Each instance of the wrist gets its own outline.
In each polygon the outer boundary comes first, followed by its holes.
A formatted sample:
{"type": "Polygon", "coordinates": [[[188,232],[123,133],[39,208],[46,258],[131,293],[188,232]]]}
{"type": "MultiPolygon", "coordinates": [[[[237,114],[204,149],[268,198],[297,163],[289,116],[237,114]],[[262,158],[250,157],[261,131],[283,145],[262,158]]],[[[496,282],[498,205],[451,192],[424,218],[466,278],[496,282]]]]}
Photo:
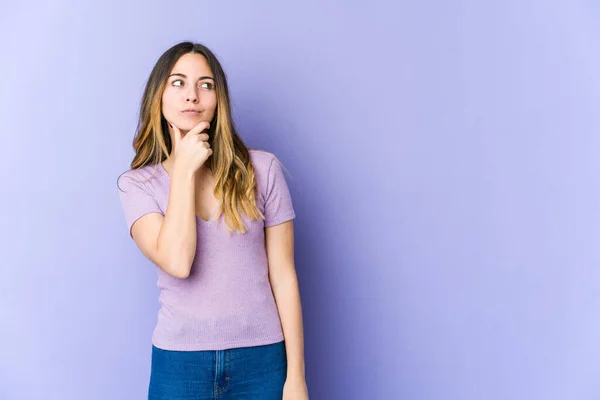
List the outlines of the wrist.
{"type": "Polygon", "coordinates": [[[304,368],[288,368],[287,373],[287,377],[285,378],[289,381],[304,381],[305,379],[305,373],[304,368]]]}
{"type": "Polygon", "coordinates": [[[193,180],[196,174],[192,171],[179,165],[175,162],[173,166],[173,177],[186,180],[189,181],[193,180]]]}

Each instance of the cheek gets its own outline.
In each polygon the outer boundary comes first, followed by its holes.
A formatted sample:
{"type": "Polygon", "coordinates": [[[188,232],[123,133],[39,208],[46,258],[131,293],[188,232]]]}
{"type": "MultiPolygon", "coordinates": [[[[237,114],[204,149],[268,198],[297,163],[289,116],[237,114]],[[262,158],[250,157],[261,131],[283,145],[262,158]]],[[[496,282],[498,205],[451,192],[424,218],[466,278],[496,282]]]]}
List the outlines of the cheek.
{"type": "Polygon", "coordinates": [[[175,102],[173,97],[174,97],[172,93],[166,90],[163,94],[161,104],[162,111],[165,116],[169,116],[170,115],[174,112],[175,106],[175,102]]]}
{"type": "Polygon", "coordinates": [[[205,108],[207,112],[210,112],[211,116],[214,115],[217,105],[216,93],[211,96],[208,96],[204,105],[205,108]]]}

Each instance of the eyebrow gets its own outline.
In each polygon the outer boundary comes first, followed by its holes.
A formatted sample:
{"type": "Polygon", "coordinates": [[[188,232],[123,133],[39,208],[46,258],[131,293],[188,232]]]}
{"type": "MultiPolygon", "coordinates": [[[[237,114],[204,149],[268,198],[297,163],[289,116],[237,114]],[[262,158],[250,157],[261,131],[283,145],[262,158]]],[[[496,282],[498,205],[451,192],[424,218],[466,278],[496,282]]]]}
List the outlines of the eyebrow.
{"type": "MultiPolygon", "coordinates": [[[[169,74],[169,79],[172,76],[179,76],[187,79],[187,76],[185,74],[179,73],[174,73],[170,75],[169,74]]],[[[211,79],[214,81],[214,78],[210,76],[202,76],[198,78],[198,80],[211,79]]]]}

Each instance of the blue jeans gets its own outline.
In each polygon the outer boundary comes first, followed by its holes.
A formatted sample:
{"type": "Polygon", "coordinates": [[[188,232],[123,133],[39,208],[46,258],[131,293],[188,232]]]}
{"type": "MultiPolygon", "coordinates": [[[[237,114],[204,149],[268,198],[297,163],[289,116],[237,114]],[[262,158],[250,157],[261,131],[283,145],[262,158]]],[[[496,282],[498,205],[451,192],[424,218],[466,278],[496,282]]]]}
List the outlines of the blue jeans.
{"type": "Polygon", "coordinates": [[[148,400],[198,400],[202,399],[269,400],[281,400],[287,371],[287,363],[284,341],[275,344],[215,351],[175,351],[165,350],[152,346],[152,358],[148,400]]]}

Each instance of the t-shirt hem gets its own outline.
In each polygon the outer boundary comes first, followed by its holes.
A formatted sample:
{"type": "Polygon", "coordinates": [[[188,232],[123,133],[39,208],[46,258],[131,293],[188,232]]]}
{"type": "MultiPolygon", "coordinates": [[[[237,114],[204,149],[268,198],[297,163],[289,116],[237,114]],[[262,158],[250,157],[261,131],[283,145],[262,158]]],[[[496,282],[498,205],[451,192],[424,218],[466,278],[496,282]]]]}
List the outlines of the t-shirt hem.
{"type": "Polygon", "coordinates": [[[172,343],[162,342],[153,338],[152,343],[154,346],[163,350],[180,351],[204,351],[208,350],[212,351],[217,350],[224,350],[243,347],[250,347],[273,344],[284,340],[284,335],[281,333],[273,337],[257,339],[252,339],[234,342],[224,342],[204,343],[200,342],[196,343],[172,343]]]}
{"type": "Polygon", "coordinates": [[[129,227],[129,233],[131,238],[133,238],[132,233],[132,229],[134,224],[140,219],[145,216],[150,214],[155,213],[162,215],[164,218],[164,214],[159,210],[149,210],[136,214],[128,225],[129,227]]]}

